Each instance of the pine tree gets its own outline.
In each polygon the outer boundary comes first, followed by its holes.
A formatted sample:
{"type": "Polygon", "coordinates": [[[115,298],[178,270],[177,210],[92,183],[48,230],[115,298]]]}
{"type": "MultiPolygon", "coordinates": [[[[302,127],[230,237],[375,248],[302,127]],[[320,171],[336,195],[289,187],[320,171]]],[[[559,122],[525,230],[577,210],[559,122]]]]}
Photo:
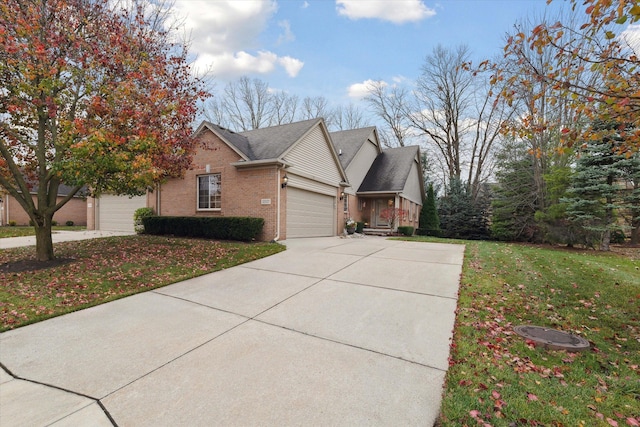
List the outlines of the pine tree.
{"type": "Polygon", "coordinates": [[[629,167],[628,157],[620,153],[619,146],[619,141],[615,134],[616,127],[610,124],[606,125],[598,123],[593,126],[605,127],[612,130],[612,137],[588,143],[580,153],[572,179],[572,185],[568,192],[570,197],[562,201],[567,201],[567,213],[569,218],[585,230],[592,233],[590,240],[584,243],[591,245],[598,242],[600,250],[608,251],[611,240],[612,232],[620,227],[616,220],[616,214],[619,210],[627,208],[624,202],[624,189],[620,184],[620,180],[625,176],[625,168],[629,167]]]}
{"type": "Polygon", "coordinates": [[[554,243],[564,243],[571,248],[577,243],[585,241],[585,234],[584,230],[568,218],[567,211],[568,204],[566,202],[567,192],[571,185],[571,178],[574,171],[570,165],[553,165],[549,168],[549,172],[544,175],[545,182],[547,190],[547,202],[545,211],[536,212],[535,218],[543,233],[545,242],[554,243]]]}
{"type": "Polygon", "coordinates": [[[489,232],[486,215],[486,209],[485,202],[486,198],[482,197],[478,203],[474,204],[468,187],[457,178],[451,178],[446,194],[440,200],[438,211],[443,236],[458,239],[466,239],[479,240],[489,238],[489,232]]]}
{"type": "Polygon", "coordinates": [[[640,152],[636,152],[630,155],[625,155],[626,158],[620,161],[623,171],[624,190],[623,201],[625,205],[621,212],[622,216],[627,220],[627,223],[631,229],[631,234],[630,243],[636,245],[640,243],[640,152]]]}
{"type": "Polygon", "coordinates": [[[441,232],[439,216],[436,207],[436,202],[434,189],[432,184],[429,184],[427,195],[424,201],[420,215],[419,224],[423,234],[433,236],[439,236],[441,232]]]}
{"type": "Polygon", "coordinates": [[[501,166],[496,174],[497,184],[493,189],[491,233],[493,237],[499,240],[522,241],[533,241],[538,239],[539,229],[535,219],[536,207],[536,197],[537,193],[534,181],[532,155],[527,153],[525,147],[517,144],[513,144],[505,148],[498,158],[501,166]]]}

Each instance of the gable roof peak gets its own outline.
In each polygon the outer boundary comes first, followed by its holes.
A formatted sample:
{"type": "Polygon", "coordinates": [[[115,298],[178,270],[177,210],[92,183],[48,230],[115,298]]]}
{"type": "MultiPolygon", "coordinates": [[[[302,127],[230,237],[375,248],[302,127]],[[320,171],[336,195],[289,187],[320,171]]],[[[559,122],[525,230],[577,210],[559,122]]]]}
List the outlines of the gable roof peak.
{"type": "MultiPolygon", "coordinates": [[[[376,133],[376,126],[368,127],[346,130],[331,132],[330,135],[333,142],[338,152],[341,153],[340,157],[340,161],[344,169],[349,165],[365,142],[369,140],[371,135],[376,133]]],[[[380,151],[379,143],[376,136],[372,139],[376,140],[373,142],[378,145],[377,149],[380,151]]]]}
{"type": "Polygon", "coordinates": [[[380,192],[382,191],[393,192],[403,191],[413,164],[419,151],[419,145],[401,147],[389,148],[385,149],[377,156],[358,190],[360,192],[380,192]]]}
{"type": "Polygon", "coordinates": [[[240,132],[238,135],[246,137],[253,153],[252,160],[276,159],[281,157],[297,142],[313,128],[320,123],[324,123],[324,119],[320,118],[315,118],[302,121],[279,125],[240,132]]]}

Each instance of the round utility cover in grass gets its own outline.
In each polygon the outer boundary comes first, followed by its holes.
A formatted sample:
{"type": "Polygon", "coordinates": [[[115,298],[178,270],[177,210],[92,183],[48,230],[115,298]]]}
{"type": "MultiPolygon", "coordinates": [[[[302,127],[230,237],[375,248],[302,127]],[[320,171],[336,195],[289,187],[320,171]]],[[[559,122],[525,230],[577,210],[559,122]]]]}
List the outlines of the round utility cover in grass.
{"type": "Polygon", "coordinates": [[[572,352],[577,352],[589,349],[590,345],[588,341],[581,337],[561,331],[538,326],[526,325],[515,326],[514,331],[523,337],[542,345],[543,347],[554,350],[566,350],[572,352]]]}

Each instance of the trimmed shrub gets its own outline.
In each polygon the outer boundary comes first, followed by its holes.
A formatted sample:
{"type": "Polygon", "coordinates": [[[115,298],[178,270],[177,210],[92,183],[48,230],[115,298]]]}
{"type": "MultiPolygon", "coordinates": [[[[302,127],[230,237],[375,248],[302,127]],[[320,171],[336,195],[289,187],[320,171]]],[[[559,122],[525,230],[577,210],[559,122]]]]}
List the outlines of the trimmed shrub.
{"type": "Polygon", "coordinates": [[[17,222],[14,220],[10,220],[8,223],[9,226],[13,227],[17,226],[17,222]]]}
{"type": "Polygon", "coordinates": [[[55,220],[52,220],[51,224],[53,225],[51,226],[57,226],[58,224],[59,223],[55,220]]]}
{"type": "Polygon", "coordinates": [[[178,217],[156,216],[149,216],[142,218],[145,233],[156,235],[171,235],[189,237],[196,237],[212,239],[247,241],[255,240],[261,232],[264,225],[264,218],[240,217],[178,217]]]}
{"type": "Polygon", "coordinates": [[[65,224],[70,227],[74,225],[74,221],[68,220],[65,224]]]}
{"type": "Polygon", "coordinates": [[[414,228],[411,226],[399,226],[398,229],[398,233],[399,233],[405,236],[412,236],[414,231],[414,228]]]}
{"type": "Polygon", "coordinates": [[[134,230],[137,234],[141,234],[145,232],[145,228],[143,224],[143,218],[149,217],[154,215],[153,209],[148,207],[138,208],[134,213],[134,230]]]}

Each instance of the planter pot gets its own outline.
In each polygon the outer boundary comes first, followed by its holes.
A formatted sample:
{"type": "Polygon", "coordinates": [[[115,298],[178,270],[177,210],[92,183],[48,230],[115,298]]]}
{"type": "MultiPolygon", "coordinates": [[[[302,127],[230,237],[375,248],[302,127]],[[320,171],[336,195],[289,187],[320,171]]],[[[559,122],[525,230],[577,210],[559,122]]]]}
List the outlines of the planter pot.
{"type": "Polygon", "coordinates": [[[348,234],[350,234],[348,235],[354,234],[355,230],[355,227],[348,227],[346,229],[348,234]]]}

